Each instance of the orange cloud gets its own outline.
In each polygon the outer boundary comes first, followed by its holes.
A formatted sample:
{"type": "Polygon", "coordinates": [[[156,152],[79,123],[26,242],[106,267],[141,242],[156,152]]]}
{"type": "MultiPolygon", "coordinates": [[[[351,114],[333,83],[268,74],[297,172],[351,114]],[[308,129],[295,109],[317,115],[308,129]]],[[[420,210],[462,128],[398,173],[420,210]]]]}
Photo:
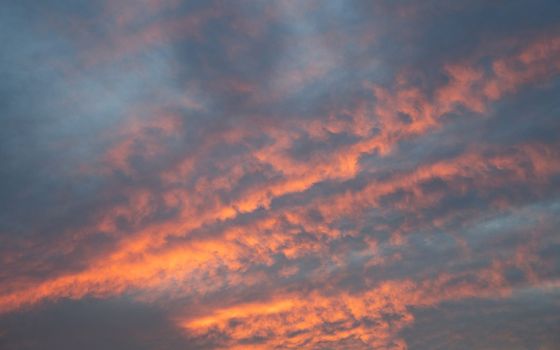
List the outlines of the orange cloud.
{"type": "MultiPolygon", "coordinates": [[[[261,117],[220,130],[210,130],[196,147],[175,157],[155,176],[162,188],[136,187],[121,190],[127,201],[100,209],[94,224],[72,233],[69,246],[80,236],[100,232],[116,239],[113,247],[77,272],[70,272],[39,280],[13,281],[0,289],[0,312],[13,311],[41,301],[61,298],[106,297],[134,291],[146,300],[156,300],[164,293],[186,296],[209,294],[226,286],[254,286],[276,279],[291,279],[301,271],[300,267],[284,268],[267,276],[252,269],[273,266],[277,255],[292,263],[303,257],[316,257],[325,276],[306,276],[325,289],[299,292],[280,290],[266,300],[217,305],[194,317],[181,316],[178,322],[188,332],[201,336],[216,330],[227,335],[224,348],[312,348],[342,342],[352,348],[406,349],[399,332],[414,321],[410,308],[432,306],[447,300],[472,297],[502,297],[511,291],[504,272],[509,266],[521,269],[531,283],[541,285],[536,244],[519,247],[512,259],[495,259],[487,268],[454,274],[444,272],[420,282],[409,279],[373,283],[367,279],[367,291],[352,292],[328,289],[329,270],[344,267],[345,259],[328,248],[343,237],[359,236],[359,228],[342,229],[335,224],[344,218],[364,227],[367,211],[384,209],[383,198],[403,192],[391,205],[405,214],[422,214],[423,209],[436,207],[446,195],[531,184],[535,192],[545,190],[560,172],[558,144],[531,143],[514,146],[506,150],[478,145],[453,158],[425,163],[409,170],[397,170],[388,178],[377,179],[362,172],[361,157],[376,152],[382,157],[397,151],[398,142],[423,135],[440,127],[444,115],[464,108],[483,115],[491,102],[521,89],[524,85],[544,81],[560,71],[560,40],[547,38],[530,45],[513,56],[494,59],[490,73],[472,63],[447,64],[443,69],[449,80],[431,94],[412,84],[403,72],[392,89],[371,85],[375,101],[362,101],[355,106],[332,111],[323,116],[307,119],[291,118],[273,123],[261,117]],[[332,150],[314,152],[303,161],[290,153],[303,135],[315,142],[328,142],[333,134],[350,135],[353,140],[332,150]],[[317,184],[329,182],[339,184],[343,190],[312,196],[298,205],[273,207],[275,199],[309,191],[317,184]],[[216,158],[209,172],[200,171],[213,151],[240,145],[242,150],[228,157],[216,158]],[[447,184],[446,192],[422,189],[423,184],[438,178],[447,184]],[[355,189],[340,185],[354,179],[364,174],[364,184],[355,189]],[[171,217],[153,218],[161,207],[174,209],[171,217]],[[130,224],[129,233],[119,228],[122,219],[130,224]],[[242,182],[255,173],[261,175],[260,180],[242,182]],[[265,142],[256,144],[250,141],[262,135],[265,142]],[[322,219],[311,220],[310,211],[322,219]],[[299,239],[304,232],[308,240],[299,239]]],[[[187,127],[177,115],[155,112],[153,118],[132,118],[111,137],[117,139],[102,159],[105,173],[119,171],[131,176],[136,172],[130,159],[137,156],[152,162],[171,152],[164,145],[187,127]]],[[[114,43],[126,53],[188,33],[195,35],[205,21],[218,14],[214,11],[143,28],[138,34],[117,36],[114,43]]],[[[332,63],[315,62],[289,72],[280,83],[280,92],[302,87],[333,69],[332,63]]],[[[380,259],[378,241],[366,240],[365,246],[356,250],[368,268],[400,261],[399,254],[380,259]]],[[[397,228],[384,227],[392,237],[392,246],[406,245],[406,235],[422,228],[405,222],[397,228]]],[[[243,94],[255,94],[256,86],[241,80],[231,80],[224,88],[243,94]]],[[[426,219],[425,224],[443,228],[447,216],[426,219]]],[[[498,198],[492,205],[508,207],[507,199],[498,198]]]]}

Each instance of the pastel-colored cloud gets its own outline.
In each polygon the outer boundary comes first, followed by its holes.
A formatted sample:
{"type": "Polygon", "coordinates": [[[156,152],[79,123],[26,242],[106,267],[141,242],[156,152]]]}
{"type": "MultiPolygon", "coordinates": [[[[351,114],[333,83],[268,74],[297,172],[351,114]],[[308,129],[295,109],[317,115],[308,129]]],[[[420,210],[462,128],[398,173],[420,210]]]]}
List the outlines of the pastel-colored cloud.
{"type": "Polygon", "coordinates": [[[228,2],[126,1],[58,2],[9,4],[0,16],[0,38],[4,39],[6,56],[0,63],[3,80],[0,97],[5,106],[1,135],[0,248],[0,347],[33,349],[44,341],[43,331],[55,336],[75,313],[91,314],[92,302],[105,313],[80,333],[80,341],[95,337],[111,314],[140,313],[139,321],[123,314],[122,324],[131,326],[110,340],[125,347],[235,349],[353,349],[462,348],[467,343],[476,348],[549,346],[556,339],[550,330],[537,326],[536,317],[553,326],[559,322],[546,308],[555,308],[560,273],[558,227],[560,162],[556,97],[560,72],[560,37],[552,13],[560,9],[550,1],[509,3],[501,18],[489,21],[487,13],[497,5],[479,1],[468,4],[367,2],[228,2]],[[499,320],[504,325],[502,335],[466,343],[465,334],[483,334],[480,326],[499,320]],[[526,312],[530,327],[523,337],[517,335],[521,323],[503,318],[526,312]],[[449,323],[436,330],[424,324],[449,308],[449,323]],[[150,331],[141,320],[151,314],[161,324],[150,331]],[[19,317],[28,317],[36,329],[22,328],[19,317]],[[483,306],[491,306],[475,318],[469,312],[483,306]],[[48,332],[43,318],[57,314],[48,332]],[[537,21],[523,19],[523,6],[537,21]],[[124,307],[106,311],[112,303],[124,307]],[[455,325],[465,319],[464,331],[455,325]]]}

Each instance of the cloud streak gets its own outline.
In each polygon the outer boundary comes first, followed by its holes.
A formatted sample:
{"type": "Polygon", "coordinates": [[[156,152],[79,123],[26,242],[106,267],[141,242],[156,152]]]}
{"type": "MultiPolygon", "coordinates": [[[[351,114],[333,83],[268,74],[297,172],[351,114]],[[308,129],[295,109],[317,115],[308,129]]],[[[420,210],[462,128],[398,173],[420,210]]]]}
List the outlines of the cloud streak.
{"type": "MultiPolygon", "coordinates": [[[[57,340],[60,329],[77,314],[92,315],[92,323],[67,344],[86,342],[105,330],[102,324],[114,311],[126,326],[107,347],[181,348],[214,349],[354,349],[463,348],[464,337],[484,333],[477,324],[499,322],[506,315],[527,312],[525,321],[532,326],[523,337],[493,337],[472,347],[536,348],[554,343],[553,329],[559,318],[530,305],[537,299],[548,300],[558,294],[560,243],[557,233],[560,191],[559,114],[560,31],[551,14],[560,10],[552,1],[506,3],[500,29],[485,16],[495,5],[477,1],[459,6],[429,3],[352,2],[186,2],[168,1],[67,3],[9,3],[2,27],[7,55],[0,63],[5,80],[0,95],[6,106],[2,119],[9,128],[1,132],[0,297],[0,345],[12,349],[36,349],[46,331],[57,340]],[[423,324],[447,307],[453,322],[467,316],[463,335],[452,325],[437,331],[423,324]],[[160,324],[153,330],[134,315],[155,317],[160,324]],[[31,328],[18,327],[18,317],[33,320],[31,328]],[[540,21],[521,20],[524,8],[540,21]],[[543,329],[534,320],[540,317],[553,328],[543,329]],[[54,324],[45,331],[44,317],[54,317],[54,324]],[[90,314],[93,303],[104,315],[90,314]],[[38,57],[44,64],[37,66],[30,57],[38,57]],[[470,314],[480,308],[479,320],[470,314]]],[[[503,334],[511,334],[520,326],[509,321],[503,334]]]]}

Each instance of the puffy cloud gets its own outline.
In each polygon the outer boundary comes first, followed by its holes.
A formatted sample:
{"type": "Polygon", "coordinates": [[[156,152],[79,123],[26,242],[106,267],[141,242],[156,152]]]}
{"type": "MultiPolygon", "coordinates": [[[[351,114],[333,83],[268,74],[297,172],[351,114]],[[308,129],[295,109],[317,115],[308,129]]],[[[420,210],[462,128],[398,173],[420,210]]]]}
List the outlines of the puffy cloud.
{"type": "MultiPolygon", "coordinates": [[[[529,324],[542,315],[551,326],[559,322],[550,313],[529,307],[533,299],[557,294],[560,271],[557,234],[560,186],[559,128],[557,95],[560,60],[559,29],[543,10],[559,11],[555,4],[542,0],[528,11],[542,21],[521,20],[524,0],[507,5],[502,19],[490,22],[485,12],[498,6],[477,1],[458,6],[437,2],[269,2],[183,2],[175,1],[91,2],[87,7],[64,1],[47,2],[36,8],[27,2],[9,3],[1,26],[7,53],[0,66],[5,78],[0,95],[6,106],[1,140],[0,263],[0,343],[9,348],[36,348],[45,331],[56,335],[77,314],[89,315],[91,300],[105,311],[67,344],[90,343],[113,312],[123,315],[124,332],[111,338],[111,346],[159,348],[156,338],[171,334],[170,346],[214,349],[388,349],[462,347],[466,335],[458,335],[442,345],[442,337],[457,331],[453,325],[440,331],[424,325],[442,307],[453,307],[452,323],[467,318],[465,334],[480,334],[480,324],[528,310],[529,324]],[[504,309],[472,317],[469,309],[486,303],[504,309]],[[144,309],[162,326],[146,330],[144,309]],[[32,317],[33,327],[18,332],[20,317],[32,317]],[[52,326],[41,318],[56,312],[52,326]],[[117,311],[103,309],[113,302],[117,311]]],[[[541,340],[546,347],[555,337],[543,330],[527,331],[526,340],[512,335],[518,325],[509,322],[503,336],[472,343],[474,348],[520,346],[541,340]]],[[[57,339],[44,346],[60,347],[57,339]]]]}

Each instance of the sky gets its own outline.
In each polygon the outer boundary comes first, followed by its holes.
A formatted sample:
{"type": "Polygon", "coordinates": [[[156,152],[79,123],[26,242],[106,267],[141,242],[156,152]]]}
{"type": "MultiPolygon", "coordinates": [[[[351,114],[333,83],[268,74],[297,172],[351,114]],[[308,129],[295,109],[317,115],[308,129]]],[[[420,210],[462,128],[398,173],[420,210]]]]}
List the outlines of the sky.
{"type": "Polygon", "coordinates": [[[560,349],[560,28],[559,0],[234,0],[2,0],[0,9],[0,350],[118,350],[421,349],[560,349]]]}

